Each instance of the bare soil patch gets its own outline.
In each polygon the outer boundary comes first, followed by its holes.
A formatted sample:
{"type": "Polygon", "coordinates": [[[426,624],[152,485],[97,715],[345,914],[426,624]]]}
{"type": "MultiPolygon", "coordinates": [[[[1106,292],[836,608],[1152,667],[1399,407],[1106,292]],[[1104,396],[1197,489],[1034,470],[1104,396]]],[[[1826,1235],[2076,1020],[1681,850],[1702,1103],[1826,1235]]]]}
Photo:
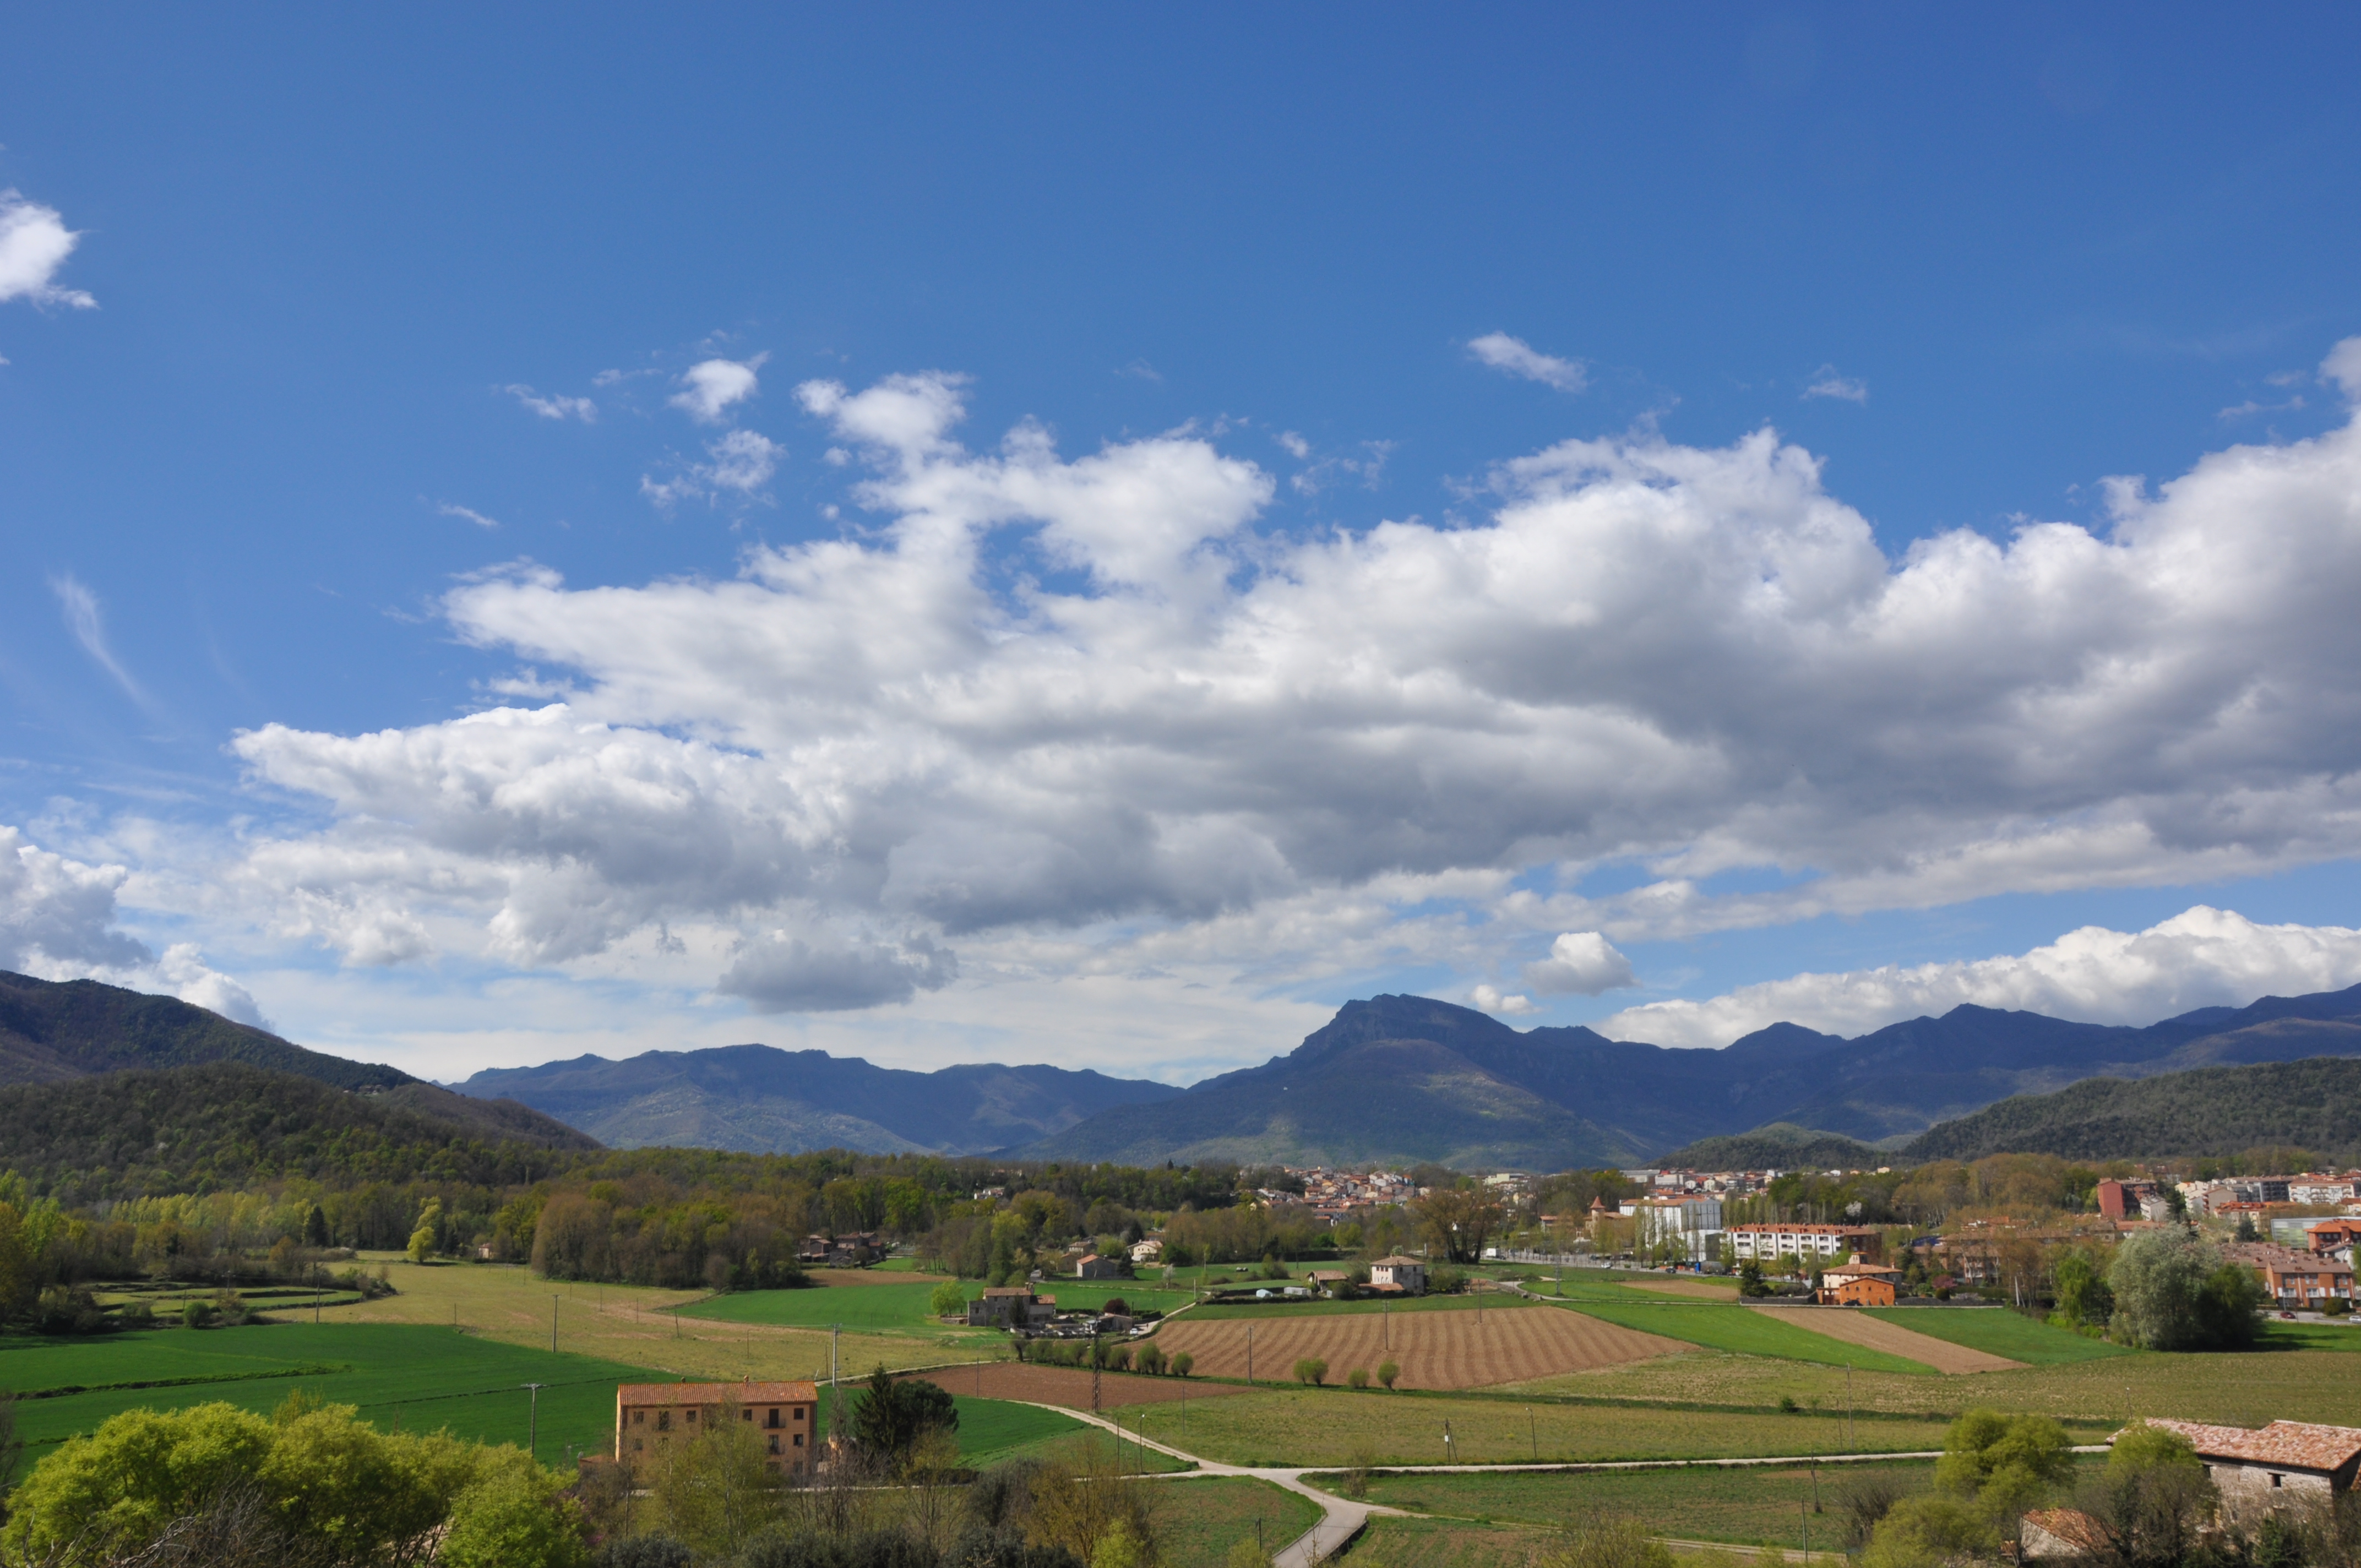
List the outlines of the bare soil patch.
{"type": "Polygon", "coordinates": [[[1587,1369],[1687,1351],[1688,1345],[1573,1312],[1529,1307],[1483,1311],[1333,1314],[1278,1318],[1251,1323],[1235,1320],[1169,1322],[1155,1336],[1168,1355],[1185,1350],[1194,1357],[1194,1371],[1206,1376],[1247,1376],[1248,1330],[1252,1330],[1252,1373],[1257,1382],[1289,1383],[1298,1358],[1325,1359],[1330,1381],[1341,1383],[1355,1367],[1374,1373],[1389,1358],[1400,1365],[1401,1387],[1440,1389],[1468,1387],[1587,1369]]]}
{"type": "MultiPolygon", "coordinates": [[[[1091,1373],[1086,1369],[1007,1362],[986,1362],[978,1366],[939,1368],[907,1375],[930,1381],[956,1395],[1025,1401],[1085,1410],[1091,1409],[1091,1373]]],[[[1100,1407],[1104,1409],[1180,1400],[1183,1397],[1199,1399],[1246,1393],[1245,1388],[1221,1384],[1202,1384],[1199,1380],[1107,1371],[1101,1377],[1100,1407]]]]}
{"type": "Polygon", "coordinates": [[[1756,1305],[1752,1310],[1816,1333],[1908,1358],[1945,1374],[1963,1374],[2025,1369],[2026,1364],[1922,1334],[1856,1310],[1837,1307],[1756,1305]]]}

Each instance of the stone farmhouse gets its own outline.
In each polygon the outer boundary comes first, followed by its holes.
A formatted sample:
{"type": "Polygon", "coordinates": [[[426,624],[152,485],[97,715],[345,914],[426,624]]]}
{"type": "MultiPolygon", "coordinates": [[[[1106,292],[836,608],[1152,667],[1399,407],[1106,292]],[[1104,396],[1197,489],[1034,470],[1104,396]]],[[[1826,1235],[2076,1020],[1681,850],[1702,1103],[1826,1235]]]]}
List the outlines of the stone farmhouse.
{"type": "Polygon", "coordinates": [[[2147,1424],[2189,1440],[2218,1489],[2230,1523],[2247,1523],[2280,1503],[2309,1499],[2327,1500],[2352,1490],[2361,1460],[2361,1429],[2279,1420],[2257,1430],[2152,1418],[2147,1424]]]}

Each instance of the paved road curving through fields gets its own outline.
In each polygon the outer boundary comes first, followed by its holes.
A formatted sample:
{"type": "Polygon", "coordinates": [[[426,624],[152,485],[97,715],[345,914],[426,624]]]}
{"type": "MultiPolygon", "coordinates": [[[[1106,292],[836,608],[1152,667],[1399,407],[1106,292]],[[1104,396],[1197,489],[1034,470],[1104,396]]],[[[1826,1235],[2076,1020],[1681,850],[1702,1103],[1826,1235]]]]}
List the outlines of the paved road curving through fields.
{"type": "MultiPolygon", "coordinates": [[[[1322,1508],[1322,1520],[1272,1557],[1274,1568],[1314,1568],[1359,1533],[1372,1517],[1433,1518],[1393,1508],[1346,1498],[1312,1486],[1302,1478],[1310,1474],[1333,1474],[1337,1466],[1262,1467],[1232,1465],[1210,1460],[1119,1427],[1114,1420],[1060,1405],[1038,1404],[1038,1408],[1057,1411],[1198,1467],[1191,1471],[1149,1474],[1142,1479],[1177,1479],[1205,1475],[1251,1478],[1265,1481],[1303,1497],[1322,1508]]],[[[1828,1465],[1940,1458],[1941,1451],[1796,1455],[1712,1459],[1446,1464],[1385,1467],[1381,1474],[1485,1474],[1521,1472],[1573,1474],[1674,1468],[1742,1468],[1806,1464],[1828,1465]]],[[[1726,1550],[1746,1554],[1753,1549],[1661,1538],[1678,1550],[1726,1550]]],[[[2106,1453],[2105,1444],[2073,1448],[2077,1453],[2106,1453]]]]}

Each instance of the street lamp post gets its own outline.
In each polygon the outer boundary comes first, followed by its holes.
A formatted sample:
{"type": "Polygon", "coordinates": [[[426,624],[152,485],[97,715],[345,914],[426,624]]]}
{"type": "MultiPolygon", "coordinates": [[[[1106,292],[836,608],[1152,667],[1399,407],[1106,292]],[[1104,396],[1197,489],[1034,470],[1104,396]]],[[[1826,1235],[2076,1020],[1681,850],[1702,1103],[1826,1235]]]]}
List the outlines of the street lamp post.
{"type": "Polygon", "coordinates": [[[523,1386],[530,1391],[529,1429],[528,1451],[531,1457],[537,1459],[537,1398],[539,1390],[547,1385],[540,1383],[529,1383],[523,1386]]]}

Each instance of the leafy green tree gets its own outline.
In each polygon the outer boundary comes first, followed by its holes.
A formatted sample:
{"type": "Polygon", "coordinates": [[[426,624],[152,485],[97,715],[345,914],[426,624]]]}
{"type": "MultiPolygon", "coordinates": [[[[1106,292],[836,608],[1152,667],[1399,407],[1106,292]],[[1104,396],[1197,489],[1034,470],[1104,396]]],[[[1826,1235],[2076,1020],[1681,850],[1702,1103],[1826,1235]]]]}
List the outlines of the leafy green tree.
{"type": "Polygon", "coordinates": [[[569,1478],[534,1464],[525,1453],[507,1447],[479,1467],[475,1479],[456,1497],[449,1513],[449,1527],[437,1560],[447,1568],[578,1568],[588,1561],[577,1508],[558,1495],[569,1478]]]}
{"type": "Polygon", "coordinates": [[[650,1480],[648,1499],[653,1525],[689,1547],[698,1562],[727,1561],[778,1518],[782,1482],[768,1467],[760,1437],[752,1423],[741,1420],[735,1409],[725,1404],[718,1419],[701,1423],[696,1437],[666,1445],[650,1480]]]}
{"type": "Polygon", "coordinates": [[[1643,1524],[1632,1519],[1593,1512],[1577,1519],[1566,1531],[1562,1547],[1542,1559],[1542,1568],[1673,1568],[1675,1560],[1668,1547],[1651,1537],[1643,1524]]]}
{"type": "Polygon", "coordinates": [[[2106,1280],[2116,1305],[2110,1331],[2118,1338],[2158,1351],[2186,1351],[2225,1347],[2252,1341],[2262,1291],[2253,1272],[2227,1262],[2216,1247],[2188,1232],[2175,1229],[2151,1232],[2131,1237],[2118,1247],[2106,1280]]]}
{"type": "Polygon", "coordinates": [[[1170,1364],[1173,1376],[1186,1378],[1190,1375],[1193,1367],[1193,1354],[1184,1350],[1174,1354],[1170,1358],[1170,1364]]]}
{"type": "Polygon", "coordinates": [[[2204,1530],[2215,1512],[2219,1496],[2191,1446],[2180,1436],[2141,1423],[2126,1430],[2115,1438],[2106,1467],[2078,1488],[2075,1506],[2096,1523],[2106,1542],[2104,1558],[2120,1568],[2174,1568],[2197,1560],[2204,1530]]]}
{"type": "Polygon", "coordinates": [[[2113,1294],[2103,1275],[2099,1263],[2089,1251],[2080,1246],[2068,1249],[2056,1259],[2053,1269],[2056,1310],[2053,1321],[2060,1327],[2078,1328],[2087,1323],[2105,1324],[2115,1308],[2113,1294]]]}
{"type": "Polygon", "coordinates": [[[1765,1284],[1761,1265],[1757,1259],[1750,1257],[1741,1263],[1738,1274],[1738,1289],[1741,1297],[1757,1298],[1770,1295],[1769,1287],[1765,1284]]]}
{"type": "Polygon", "coordinates": [[[968,1299],[964,1287],[955,1281],[946,1281],[935,1288],[929,1298],[929,1310],[937,1317],[947,1317],[964,1313],[968,1305],[968,1299]]]}
{"type": "Polygon", "coordinates": [[[1315,1387],[1323,1385],[1328,1367],[1324,1359],[1313,1357],[1298,1359],[1293,1365],[1293,1375],[1300,1383],[1315,1387]]]}
{"type": "Polygon", "coordinates": [[[1135,1366],[1142,1373],[1156,1375],[1163,1372],[1166,1365],[1166,1356],[1162,1349],[1151,1339],[1139,1346],[1134,1359],[1135,1366]]]}
{"type": "Polygon", "coordinates": [[[1971,1501],[1938,1493],[1906,1497],[1894,1504],[1879,1522],[1861,1560],[1863,1568],[1921,1568],[1997,1556],[1998,1538],[1987,1516],[1971,1501]]]}
{"type": "Polygon", "coordinates": [[[72,1438],[39,1463],[11,1499],[11,1518],[1,1540],[20,1557],[66,1557],[79,1543],[105,1539],[137,1543],[152,1539],[167,1523],[252,1476],[268,1456],[275,1435],[268,1420],[221,1401],[169,1412],[137,1409],[112,1418],[90,1435],[72,1438]]]}
{"type": "Polygon", "coordinates": [[[1400,1373],[1399,1364],[1389,1359],[1380,1363],[1376,1371],[1376,1375],[1379,1382],[1389,1390],[1392,1390],[1400,1373]]]}

